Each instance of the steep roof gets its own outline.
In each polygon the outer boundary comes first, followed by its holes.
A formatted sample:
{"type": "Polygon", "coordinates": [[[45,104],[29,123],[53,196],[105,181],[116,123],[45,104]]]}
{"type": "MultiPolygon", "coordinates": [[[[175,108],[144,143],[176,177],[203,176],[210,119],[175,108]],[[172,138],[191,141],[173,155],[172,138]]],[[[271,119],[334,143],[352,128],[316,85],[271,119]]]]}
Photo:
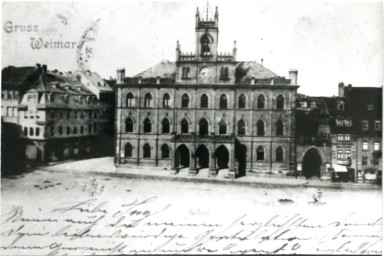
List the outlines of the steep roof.
{"type": "Polygon", "coordinates": [[[142,77],[143,79],[150,78],[158,78],[156,77],[175,79],[176,73],[176,63],[174,62],[166,61],[162,61],[154,66],[134,76],[135,77],[142,77]]]}
{"type": "MultiPolygon", "coordinates": [[[[237,62],[236,67],[236,80],[247,78],[266,79],[280,77],[269,69],[254,61],[240,61],[242,62],[237,62]]],[[[158,78],[156,77],[171,79],[175,79],[176,71],[176,63],[168,61],[162,61],[154,66],[134,76],[135,78],[140,77],[144,79],[149,78],[158,78]]]]}
{"type": "Polygon", "coordinates": [[[18,89],[22,89],[23,86],[28,78],[37,70],[36,67],[33,66],[19,67],[10,66],[5,68],[2,71],[2,88],[4,89],[9,88],[18,89]]]}
{"type": "Polygon", "coordinates": [[[100,76],[100,75],[95,72],[92,72],[88,70],[86,71],[78,71],[73,74],[75,76],[78,74],[82,74],[88,80],[101,91],[104,92],[111,92],[113,91],[109,84],[104,81],[100,76]]]}

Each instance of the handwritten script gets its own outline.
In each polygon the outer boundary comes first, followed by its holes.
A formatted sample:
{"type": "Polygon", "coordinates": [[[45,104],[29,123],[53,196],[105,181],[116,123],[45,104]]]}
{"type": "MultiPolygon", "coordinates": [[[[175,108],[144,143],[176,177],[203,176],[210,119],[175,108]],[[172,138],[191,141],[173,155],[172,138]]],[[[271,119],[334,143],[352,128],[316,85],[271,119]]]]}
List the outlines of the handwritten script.
{"type": "Polygon", "coordinates": [[[59,204],[48,212],[25,213],[22,206],[13,206],[11,210],[2,214],[1,254],[11,255],[16,254],[44,255],[117,254],[188,254],[199,253],[254,254],[258,253],[275,254],[307,253],[322,254],[381,254],[381,233],[382,221],[381,217],[370,219],[357,217],[354,212],[346,213],[344,217],[325,222],[323,221],[316,222],[316,218],[300,213],[289,214],[279,213],[261,217],[245,211],[232,214],[231,219],[210,218],[205,222],[206,214],[188,214],[182,216],[169,204],[160,204],[157,196],[146,198],[136,199],[112,205],[110,201],[103,201],[93,198],[76,202],[68,202],[59,204]]]}

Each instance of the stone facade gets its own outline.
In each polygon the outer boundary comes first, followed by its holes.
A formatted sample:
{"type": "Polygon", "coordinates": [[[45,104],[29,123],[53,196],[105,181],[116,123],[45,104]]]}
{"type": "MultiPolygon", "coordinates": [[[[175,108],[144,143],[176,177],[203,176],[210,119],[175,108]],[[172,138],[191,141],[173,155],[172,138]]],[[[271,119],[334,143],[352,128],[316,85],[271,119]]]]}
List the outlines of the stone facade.
{"type": "Polygon", "coordinates": [[[236,41],[232,53],[217,53],[218,27],[218,10],[212,19],[202,19],[197,10],[196,19],[196,50],[194,54],[182,52],[179,42],[176,47],[177,62],[163,62],[131,78],[125,78],[123,69],[117,70],[116,99],[116,150],[115,161],[117,166],[157,166],[173,169],[188,167],[193,175],[201,168],[209,168],[211,175],[216,175],[219,170],[228,169],[230,173],[240,175],[256,173],[286,173],[294,171],[296,158],[295,139],[295,111],[297,84],[297,70],[290,71],[290,79],[278,76],[257,62],[236,62],[236,41]]]}

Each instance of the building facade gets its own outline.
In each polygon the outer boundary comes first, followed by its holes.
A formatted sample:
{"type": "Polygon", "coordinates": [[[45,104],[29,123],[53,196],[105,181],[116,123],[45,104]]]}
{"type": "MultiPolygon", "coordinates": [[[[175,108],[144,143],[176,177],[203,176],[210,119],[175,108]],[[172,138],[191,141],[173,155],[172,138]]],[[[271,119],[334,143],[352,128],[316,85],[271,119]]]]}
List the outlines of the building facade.
{"type": "Polygon", "coordinates": [[[183,53],[178,41],[176,48],[176,62],[163,62],[131,78],[125,78],[125,69],[117,70],[116,99],[116,141],[115,162],[117,166],[158,166],[172,169],[189,168],[191,174],[196,174],[201,168],[209,168],[209,175],[215,175],[224,168],[232,175],[248,175],[254,173],[289,173],[295,170],[296,153],[295,142],[295,115],[297,84],[297,70],[290,70],[290,80],[277,75],[257,62],[236,61],[237,46],[235,42],[231,53],[218,53],[218,13],[217,8],[213,18],[201,18],[198,9],[196,15],[196,46],[195,53],[183,53]]]}
{"type": "MultiPolygon", "coordinates": [[[[46,65],[37,64],[38,74],[34,80],[29,80],[30,84],[20,98],[18,106],[18,123],[21,135],[21,140],[25,146],[25,158],[28,160],[35,160],[43,162],[52,161],[58,161],[73,158],[98,156],[105,153],[103,150],[108,146],[101,139],[101,133],[107,129],[113,129],[107,127],[111,117],[107,111],[114,106],[102,101],[100,96],[95,91],[95,85],[87,82],[81,75],[88,76],[92,74],[82,74],[69,72],[65,73],[55,70],[49,71],[46,65]]],[[[103,87],[113,95],[113,91],[106,83],[102,84],[100,79],[99,86],[103,87]]]]}
{"type": "Polygon", "coordinates": [[[352,85],[345,86],[341,82],[339,85],[339,93],[337,97],[298,97],[296,114],[297,126],[296,134],[297,148],[297,164],[299,174],[309,177],[316,176],[324,180],[332,179],[332,173],[344,174],[348,180],[357,181],[365,178],[365,174],[376,174],[381,171],[382,157],[382,88],[376,87],[352,87],[352,85]]]}

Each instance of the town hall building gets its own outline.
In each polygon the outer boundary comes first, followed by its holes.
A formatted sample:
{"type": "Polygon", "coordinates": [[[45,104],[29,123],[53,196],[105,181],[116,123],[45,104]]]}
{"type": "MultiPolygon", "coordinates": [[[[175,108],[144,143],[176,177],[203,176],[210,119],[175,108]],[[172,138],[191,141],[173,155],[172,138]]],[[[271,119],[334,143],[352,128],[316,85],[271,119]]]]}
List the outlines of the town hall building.
{"type": "Polygon", "coordinates": [[[125,69],[117,69],[117,82],[115,86],[116,102],[115,165],[120,166],[156,166],[176,170],[188,168],[191,175],[199,174],[200,170],[207,168],[210,176],[214,176],[225,170],[232,177],[260,173],[291,174],[296,170],[295,121],[295,112],[297,92],[297,70],[290,70],[288,79],[273,72],[260,63],[253,61],[237,61],[236,57],[237,53],[236,40],[230,53],[218,53],[219,27],[219,16],[217,6],[213,17],[201,17],[198,8],[195,17],[196,48],[194,53],[183,53],[178,41],[176,47],[176,62],[164,61],[130,78],[125,78],[125,69]]]}

